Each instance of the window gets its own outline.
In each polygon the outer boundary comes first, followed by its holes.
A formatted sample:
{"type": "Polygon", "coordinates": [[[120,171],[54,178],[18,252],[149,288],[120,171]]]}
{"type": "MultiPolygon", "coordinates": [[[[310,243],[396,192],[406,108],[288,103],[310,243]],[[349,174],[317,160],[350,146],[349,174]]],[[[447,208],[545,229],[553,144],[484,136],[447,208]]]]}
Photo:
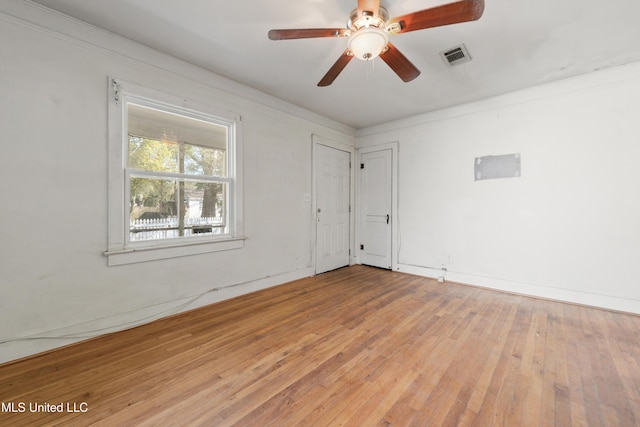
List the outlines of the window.
{"type": "Polygon", "coordinates": [[[125,186],[128,191],[129,211],[129,242],[170,239],[194,236],[200,238],[209,235],[230,235],[227,211],[230,180],[228,176],[227,158],[229,129],[232,124],[222,121],[202,120],[144,105],[138,102],[127,102],[127,125],[128,151],[126,163],[125,186]]]}
{"type": "Polygon", "coordinates": [[[110,116],[109,239],[109,265],[117,265],[242,247],[241,218],[241,180],[239,156],[241,145],[240,118],[236,115],[182,99],[173,99],[168,95],[111,78],[110,116]]]}

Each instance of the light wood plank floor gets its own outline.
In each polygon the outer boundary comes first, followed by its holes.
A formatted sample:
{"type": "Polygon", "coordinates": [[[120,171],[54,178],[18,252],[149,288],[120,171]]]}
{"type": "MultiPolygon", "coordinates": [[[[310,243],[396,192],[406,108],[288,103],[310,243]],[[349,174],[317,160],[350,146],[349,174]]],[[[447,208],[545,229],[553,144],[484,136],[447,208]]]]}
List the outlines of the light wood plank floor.
{"type": "Polygon", "coordinates": [[[88,425],[325,426],[347,425],[486,426],[632,426],[640,424],[640,317],[631,315],[517,296],[360,266],[354,266],[244,296],[0,367],[0,402],[26,405],[25,413],[0,413],[0,425],[88,425]],[[86,412],[30,413],[29,405],[35,403],[64,404],[86,412]]]}

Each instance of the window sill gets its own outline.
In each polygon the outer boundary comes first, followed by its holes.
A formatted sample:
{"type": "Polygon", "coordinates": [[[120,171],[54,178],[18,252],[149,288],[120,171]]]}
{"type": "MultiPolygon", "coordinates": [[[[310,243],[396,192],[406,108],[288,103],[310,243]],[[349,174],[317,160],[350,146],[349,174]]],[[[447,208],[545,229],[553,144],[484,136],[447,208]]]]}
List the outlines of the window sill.
{"type": "Polygon", "coordinates": [[[219,240],[203,242],[188,242],[170,245],[147,247],[140,247],[125,249],[117,249],[105,251],[104,255],[108,257],[108,266],[114,266],[145,262],[214,252],[230,250],[243,248],[246,237],[235,237],[219,240]]]}

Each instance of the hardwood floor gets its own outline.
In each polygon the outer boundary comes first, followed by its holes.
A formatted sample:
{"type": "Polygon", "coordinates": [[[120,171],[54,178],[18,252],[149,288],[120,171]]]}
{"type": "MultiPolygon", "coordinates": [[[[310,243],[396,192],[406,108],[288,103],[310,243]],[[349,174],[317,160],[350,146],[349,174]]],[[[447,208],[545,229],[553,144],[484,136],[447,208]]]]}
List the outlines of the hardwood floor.
{"type": "Polygon", "coordinates": [[[640,320],[638,316],[506,294],[360,266],[354,266],[241,297],[0,367],[0,425],[83,425],[332,426],[340,425],[495,426],[627,426],[640,425],[640,320]],[[30,412],[34,404],[63,405],[64,412],[30,412]]]}

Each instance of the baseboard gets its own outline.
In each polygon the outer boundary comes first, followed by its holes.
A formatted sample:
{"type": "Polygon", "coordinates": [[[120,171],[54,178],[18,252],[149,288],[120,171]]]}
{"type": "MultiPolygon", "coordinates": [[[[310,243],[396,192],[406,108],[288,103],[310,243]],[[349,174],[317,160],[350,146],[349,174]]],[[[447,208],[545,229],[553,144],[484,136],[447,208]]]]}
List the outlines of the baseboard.
{"type": "Polygon", "coordinates": [[[31,356],[90,339],[109,333],[121,331],[145,324],[153,321],[246,294],[265,289],[314,275],[314,268],[305,268],[300,270],[269,276],[246,282],[212,289],[201,294],[187,297],[157,305],[146,307],[133,311],[121,313],[60,328],[49,330],[33,335],[4,340],[0,347],[0,364],[31,356]]]}
{"type": "Polygon", "coordinates": [[[635,314],[640,314],[640,301],[632,299],[608,295],[591,293],[545,285],[528,283],[454,272],[449,271],[445,272],[439,269],[403,264],[398,264],[396,271],[435,279],[444,278],[445,282],[454,282],[517,294],[565,302],[635,314]]]}

